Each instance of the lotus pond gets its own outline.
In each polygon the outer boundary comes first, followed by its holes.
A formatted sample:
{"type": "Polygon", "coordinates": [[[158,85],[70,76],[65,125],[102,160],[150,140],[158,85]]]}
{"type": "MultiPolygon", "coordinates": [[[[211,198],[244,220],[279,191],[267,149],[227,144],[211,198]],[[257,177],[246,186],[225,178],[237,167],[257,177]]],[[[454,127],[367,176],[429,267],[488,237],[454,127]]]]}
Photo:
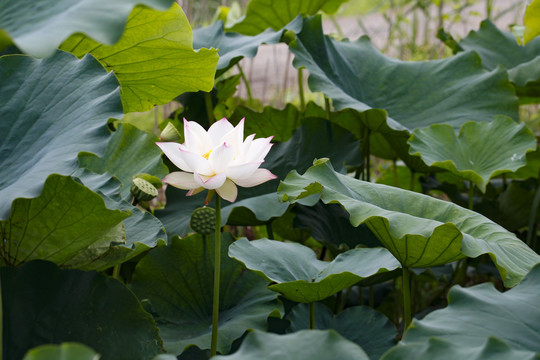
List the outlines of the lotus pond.
{"type": "MultiPolygon", "coordinates": [[[[368,36],[348,40],[339,27],[339,19],[365,0],[250,0],[218,7],[218,1],[126,0],[4,0],[0,2],[0,339],[0,360],[42,360],[307,359],[540,359],[540,243],[538,239],[540,192],[540,153],[538,149],[540,86],[540,0],[532,0],[511,29],[497,26],[496,1],[372,1],[370,16],[380,15],[390,25],[386,46],[376,46],[368,36]],[[280,99],[259,99],[244,65],[266,46],[284,47],[293,66],[282,70],[296,81],[284,87],[280,99]],[[452,31],[463,13],[484,4],[487,19],[466,36],[452,31]],[[333,24],[339,31],[330,34],[327,24],[333,24]],[[423,25],[423,43],[416,34],[423,25]]],[[[278,78],[270,69],[266,82],[278,78]]]]}

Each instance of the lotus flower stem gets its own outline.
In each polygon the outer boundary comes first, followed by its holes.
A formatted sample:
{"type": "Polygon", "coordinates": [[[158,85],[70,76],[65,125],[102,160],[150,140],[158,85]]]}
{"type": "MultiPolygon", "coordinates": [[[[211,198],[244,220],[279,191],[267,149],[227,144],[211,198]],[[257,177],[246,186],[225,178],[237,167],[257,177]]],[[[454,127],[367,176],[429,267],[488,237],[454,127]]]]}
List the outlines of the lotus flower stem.
{"type": "Polygon", "coordinates": [[[254,103],[253,102],[253,97],[250,85],[248,80],[245,75],[242,68],[239,63],[236,65],[239,71],[239,73],[245,85],[248,97],[250,104],[254,103]]]}
{"type": "Polygon", "coordinates": [[[221,199],[218,194],[216,197],[216,212],[215,235],[215,249],[214,272],[213,304],[212,330],[211,341],[211,357],[215,356],[217,352],[218,325],[219,315],[219,301],[221,256],[221,199]]]}
{"type": "Polygon", "coordinates": [[[410,282],[410,275],[408,267],[402,267],[402,290],[403,294],[404,316],[404,335],[408,327],[411,322],[411,305],[410,282]]]}
{"type": "Polygon", "coordinates": [[[309,305],[309,321],[310,329],[313,330],[315,329],[315,315],[314,306],[314,302],[310,302],[309,305]]]}

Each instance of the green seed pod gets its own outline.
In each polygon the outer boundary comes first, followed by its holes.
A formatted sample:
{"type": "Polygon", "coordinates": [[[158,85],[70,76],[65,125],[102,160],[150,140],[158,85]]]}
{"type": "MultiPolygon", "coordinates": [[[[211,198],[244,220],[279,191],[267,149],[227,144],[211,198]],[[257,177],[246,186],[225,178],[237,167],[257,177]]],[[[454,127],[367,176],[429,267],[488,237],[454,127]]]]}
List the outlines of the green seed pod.
{"type": "Polygon", "coordinates": [[[183,142],[183,137],[179,130],[170,122],[169,122],[163,130],[160,135],[160,139],[161,141],[174,142],[183,142]]]}
{"type": "Polygon", "coordinates": [[[133,177],[133,179],[138,178],[142,179],[148,182],[154,186],[157,189],[161,188],[163,185],[161,181],[158,177],[145,173],[139,173],[133,177]]]}
{"type": "Polygon", "coordinates": [[[216,219],[215,209],[208,207],[202,207],[194,210],[191,217],[190,222],[190,226],[194,231],[203,235],[207,235],[211,234],[215,231],[215,227],[216,219]]]}
{"type": "Polygon", "coordinates": [[[132,180],[131,193],[137,201],[147,201],[151,200],[158,195],[158,191],[154,185],[148,181],[137,177],[132,180]]]}

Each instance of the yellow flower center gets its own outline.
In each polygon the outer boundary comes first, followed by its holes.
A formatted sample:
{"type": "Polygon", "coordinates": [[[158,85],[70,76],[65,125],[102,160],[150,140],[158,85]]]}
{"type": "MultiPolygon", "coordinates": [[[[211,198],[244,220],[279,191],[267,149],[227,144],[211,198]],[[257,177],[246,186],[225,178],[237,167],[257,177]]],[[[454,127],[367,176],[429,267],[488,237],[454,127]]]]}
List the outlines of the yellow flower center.
{"type": "Polygon", "coordinates": [[[210,155],[212,151],[211,149],[210,151],[209,151],[201,156],[205,157],[204,158],[208,160],[210,155]]]}

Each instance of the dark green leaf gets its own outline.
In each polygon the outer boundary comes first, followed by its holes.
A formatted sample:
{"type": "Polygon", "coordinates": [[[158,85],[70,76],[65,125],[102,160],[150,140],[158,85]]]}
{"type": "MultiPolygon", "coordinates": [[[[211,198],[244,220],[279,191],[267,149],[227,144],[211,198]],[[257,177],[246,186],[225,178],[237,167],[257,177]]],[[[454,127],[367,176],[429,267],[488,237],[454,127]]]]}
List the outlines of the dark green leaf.
{"type": "Polygon", "coordinates": [[[85,272],[78,270],[60,270],[54,264],[43,261],[34,261],[15,268],[1,268],[2,284],[4,339],[4,354],[6,359],[20,359],[29,349],[43,344],[67,342],[77,342],[87,345],[102,355],[101,360],[149,360],[162,351],[161,343],[155,323],[150,315],[144,311],[141,305],[130,291],[118,281],[93,272],[85,272]]]}
{"type": "Polygon", "coordinates": [[[81,150],[100,154],[110,136],[105,125],[109,117],[123,117],[118,84],[113,74],[108,74],[91,55],[79,60],[70,54],[58,51],[52,58],[40,60],[20,55],[5,56],[0,58],[0,119],[0,133],[4,134],[0,140],[0,218],[6,219],[12,200],[19,197],[34,197],[38,195],[47,176],[52,173],[68,175],[77,169],[77,155],[81,150]]]}
{"type": "Polygon", "coordinates": [[[278,188],[278,195],[285,201],[295,202],[302,199],[306,205],[308,199],[313,206],[319,198],[326,203],[340,203],[350,215],[350,221],[354,227],[365,222],[369,228],[405,267],[425,267],[445,264],[465,256],[476,257],[482,254],[489,254],[496,265],[506,286],[511,287],[519,283],[529,270],[540,261],[540,256],[535,253],[513,234],[481,215],[451,203],[420,194],[388,186],[361,181],[334,171],[327,160],[318,160],[303,176],[292,171],[278,188]]]}
{"type": "Polygon", "coordinates": [[[399,264],[389,251],[383,248],[362,248],[350,250],[337,256],[331,263],[318,260],[315,253],[309,248],[299,244],[263,239],[251,241],[244,238],[236,241],[229,249],[229,255],[245,264],[247,268],[256,272],[276,284],[268,286],[272,290],[277,291],[290,300],[307,303],[322,300],[370,276],[399,268],[399,264]]]}

